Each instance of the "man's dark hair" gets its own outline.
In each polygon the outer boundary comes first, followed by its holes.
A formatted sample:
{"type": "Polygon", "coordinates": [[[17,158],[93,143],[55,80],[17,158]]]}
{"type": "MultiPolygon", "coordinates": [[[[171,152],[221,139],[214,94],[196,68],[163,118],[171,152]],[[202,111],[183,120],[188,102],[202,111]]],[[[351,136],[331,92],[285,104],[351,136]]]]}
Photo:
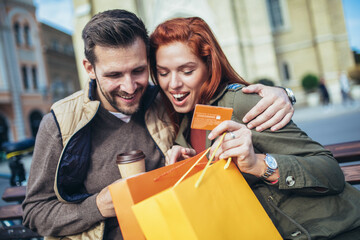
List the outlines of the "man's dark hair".
{"type": "Polygon", "coordinates": [[[94,65],[96,61],[96,57],[94,51],[96,45],[104,47],[127,47],[134,43],[138,37],[144,41],[148,57],[149,47],[149,37],[145,26],[141,19],[140,19],[133,13],[123,10],[116,9],[118,10],[110,10],[99,13],[93,16],[91,20],[87,23],[82,32],[82,37],[84,41],[85,56],[90,63],[94,65]]]}

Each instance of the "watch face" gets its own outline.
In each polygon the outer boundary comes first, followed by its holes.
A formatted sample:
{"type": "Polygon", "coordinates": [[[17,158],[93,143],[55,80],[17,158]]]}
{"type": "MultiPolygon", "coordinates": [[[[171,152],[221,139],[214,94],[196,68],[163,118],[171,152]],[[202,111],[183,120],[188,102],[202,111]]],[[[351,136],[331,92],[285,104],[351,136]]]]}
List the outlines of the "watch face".
{"type": "Polygon", "coordinates": [[[269,167],[269,168],[273,169],[277,169],[277,163],[276,161],[272,156],[267,154],[266,157],[266,163],[269,167]]]}

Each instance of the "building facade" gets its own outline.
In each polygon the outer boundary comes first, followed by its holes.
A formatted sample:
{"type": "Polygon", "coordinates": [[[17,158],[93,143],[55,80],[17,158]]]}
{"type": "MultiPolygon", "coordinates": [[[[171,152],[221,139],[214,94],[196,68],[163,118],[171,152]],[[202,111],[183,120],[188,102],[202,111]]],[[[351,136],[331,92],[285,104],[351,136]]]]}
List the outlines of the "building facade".
{"type": "Polygon", "coordinates": [[[10,141],[18,141],[28,138],[35,137],[41,120],[44,114],[48,113],[53,102],[72,93],[80,88],[72,43],[72,37],[68,34],[47,25],[38,23],[35,14],[35,7],[32,0],[0,0],[0,147],[3,142],[10,141]]]}
{"type": "Polygon", "coordinates": [[[45,56],[46,62],[47,76],[50,84],[49,91],[52,97],[52,101],[54,102],[63,98],[71,94],[80,89],[80,86],[75,58],[72,40],[72,36],[66,33],[48,25],[43,23],[40,23],[43,45],[43,51],[45,56]]]}
{"type": "Polygon", "coordinates": [[[34,136],[36,132],[43,114],[47,112],[51,103],[51,98],[47,93],[48,85],[40,35],[40,29],[36,20],[35,13],[35,8],[31,0],[14,1],[2,0],[0,2],[0,103],[0,138],[1,143],[8,141],[17,141],[34,136]]]}
{"type": "Polygon", "coordinates": [[[147,0],[73,0],[75,12],[75,29],[73,38],[81,82],[86,82],[87,76],[81,65],[81,60],[84,56],[81,32],[87,21],[95,14],[105,10],[119,8],[128,10],[133,12],[143,19],[149,31],[153,31],[156,25],[167,19],[178,17],[198,16],[202,18],[209,24],[232,65],[240,75],[250,82],[254,82],[262,78],[270,79],[277,85],[290,87],[295,91],[299,104],[306,103],[306,96],[301,85],[302,76],[309,73],[326,78],[326,83],[335,102],[340,100],[339,74],[354,65],[348,40],[341,0],[298,0],[294,1],[284,0],[147,0]]]}

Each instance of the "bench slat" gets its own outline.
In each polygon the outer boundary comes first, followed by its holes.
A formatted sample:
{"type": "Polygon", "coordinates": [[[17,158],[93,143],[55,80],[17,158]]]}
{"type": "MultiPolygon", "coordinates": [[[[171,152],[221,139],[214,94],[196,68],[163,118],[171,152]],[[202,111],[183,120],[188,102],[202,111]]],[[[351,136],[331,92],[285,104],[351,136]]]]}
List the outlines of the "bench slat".
{"type": "Polygon", "coordinates": [[[356,141],[352,142],[342,143],[329,145],[323,146],[327,149],[331,151],[339,163],[355,161],[359,161],[360,159],[360,141],[356,141]]]}
{"type": "Polygon", "coordinates": [[[21,205],[22,204],[18,204],[14,205],[10,205],[0,206],[0,220],[5,220],[20,219],[22,218],[23,212],[21,205]]]}
{"type": "Polygon", "coordinates": [[[353,184],[360,183],[360,163],[359,165],[355,165],[341,166],[341,168],[344,174],[345,178],[345,180],[351,184],[353,184]]]}
{"type": "Polygon", "coordinates": [[[2,196],[2,199],[7,202],[12,202],[14,201],[21,202],[25,199],[26,191],[26,186],[18,186],[14,187],[8,187],[4,192],[2,196]]]}

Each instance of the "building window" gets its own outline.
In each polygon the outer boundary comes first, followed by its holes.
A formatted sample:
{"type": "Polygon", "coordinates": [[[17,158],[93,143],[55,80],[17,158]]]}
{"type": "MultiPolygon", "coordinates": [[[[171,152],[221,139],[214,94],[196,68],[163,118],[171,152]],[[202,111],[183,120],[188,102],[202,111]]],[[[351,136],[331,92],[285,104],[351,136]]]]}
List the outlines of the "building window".
{"type": "Polygon", "coordinates": [[[36,110],[35,110],[33,111],[32,111],[29,117],[30,123],[32,134],[33,137],[35,138],[39,128],[41,120],[42,120],[43,115],[40,111],[36,110]]]}
{"type": "Polygon", "coordinates": [[[33,85],[33,89],[36,90],[38,89],[38,82],[37,73],[37,69],[34,65],[34,67],[32,67],[32,77],[33,85]]]}
{"type": "Polygon", "coordinates": [[[285,81],[288,82],[291,80],[291,76],[289,67],[288,63],[283,63],[282,66],[282,70],[283,76],[285,81]]]}
{"type": "Polygon", "coordinates": [[[24,32],[25,42],[27,46],[31,46],[31,34],[29,25],[25,25],[24,28],[24,32]]]}
{"type": "Polygon", "coordinates": [[[29,89],[29,85],[28,78],[27,70],[26,66],[22,66],[21,71],[22,71],[23,85],[24,89],[27,90],[29,89]]]}
{"type": "Polygon", "coordinates": [[[267,0],[267,4],[270,18],[270,22],[273,29],[276,30],[280,29],[284,27],[284,18],[282,8],[281,0],[267,0]]]}
{"type": "Polygon", "coordinates": [[[20,24],[17,22],[15,22],[13,27],[14,29],[14,31],[16,43],[19,47],[21,44],[21,33],[20,24]]]}
{"type": "Polygon", "coordinates": [[[58,52],[61,52],[61,46],[58,40],[56,39],[52,39],[51,42],[51,49],[58,52]]]}
{"type": "Polygon", "coordinates": [[[66,44],[64,47],[64,51],[67,55],[74,56],[74,50],[72,45],[70,44],[66,44]]]}

